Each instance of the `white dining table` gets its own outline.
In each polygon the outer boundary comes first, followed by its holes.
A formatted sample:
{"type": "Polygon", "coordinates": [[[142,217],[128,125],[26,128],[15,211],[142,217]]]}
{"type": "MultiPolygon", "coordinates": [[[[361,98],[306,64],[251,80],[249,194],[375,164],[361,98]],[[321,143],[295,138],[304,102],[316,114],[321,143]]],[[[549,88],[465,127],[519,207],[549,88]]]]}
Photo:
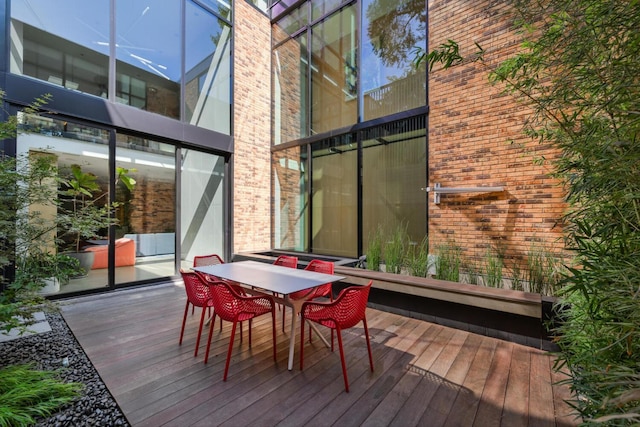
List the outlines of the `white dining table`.
{"type": "MultiPolygon", "coordinates": [[[[311,295],[311,289],[317,286],[342,280],[344,276],[316,272],[286,267],[255,261],[240,261],[207,266],[193,267],[193,270],[208,274],[249,286],[251,292],[267,294],[292,309],[292,315],[288,363],[288,370],[292,370],[294,354],[297,320],[301,308],[306,299],[299,299],[293,300],[288,296],[292,293],[308,289],[311,295]],[[271,295],[271,293],[283,295],[283,298],[271,295]]],[[[325,339],[320,336],[326,344],[325,339]]]]}

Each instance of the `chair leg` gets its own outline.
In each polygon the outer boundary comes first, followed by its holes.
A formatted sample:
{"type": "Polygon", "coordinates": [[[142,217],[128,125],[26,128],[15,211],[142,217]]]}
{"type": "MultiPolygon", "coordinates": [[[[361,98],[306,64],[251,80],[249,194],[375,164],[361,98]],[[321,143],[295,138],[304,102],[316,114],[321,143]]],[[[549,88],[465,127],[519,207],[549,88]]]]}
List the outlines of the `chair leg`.
{"type": "Polygon", "coordinates": [[[228,349],[223,380],[224,381],[226,381],[232,352],[235,333],[237,324],[237,320],[234,320],[233,322],[231,335],[228,349]]]}
{"type": "Polygon", "coordinates": [[[249,319],[248,324],[249,322],[249,328],[248,332],[249,338],[249,347],[251,347],[252,339],[252,319],[249,319]]]}
{"type": "Polygon", "coordinates": [[[367,323],[366,318],[364,316],[363,320],[365,336],[367,344],[369,360],[370,364],[371,372],[375,371],[374,370],[370,340],[367,323]]]}
{"type": "Polygon", "coordinates": [[[206,311],[206,307],[203,307],[199,326],[197,339],[196,342],[196,346],[194,354],[194,357],[197,357],[201,336],[202,328],[203,328],[206,311]]]}
{"type": "Polygon", "coordinates": [[[179,345],[181,345],[183,340],[184,331],[188,312],[189,304],[190,304],[189,301],[187,301],[183,318],[182,327],[180,336],[179,345]]]}
{"type": "Polygon", "coordinates": [[[343,374],[344,381],[345,385],[345,390],[348,394],[349,390],[349,387],[347,374],[345,361],[342,341],[341,330],[338,328],[336,328],[336,333],[338,341],[340,355],[343,374]]]}
{"type": "MultiPolygon", "coordinates": [[[[214,310],[212,321],[210,324],[208,336],[208,340],[207,344],[205,357],[204,361],[205,365],[208,361],[209,354],[213,328],[214,325],[216,314],[214,310]]],[[[222,317],[219,322],[222,323],[222,317]]]]}

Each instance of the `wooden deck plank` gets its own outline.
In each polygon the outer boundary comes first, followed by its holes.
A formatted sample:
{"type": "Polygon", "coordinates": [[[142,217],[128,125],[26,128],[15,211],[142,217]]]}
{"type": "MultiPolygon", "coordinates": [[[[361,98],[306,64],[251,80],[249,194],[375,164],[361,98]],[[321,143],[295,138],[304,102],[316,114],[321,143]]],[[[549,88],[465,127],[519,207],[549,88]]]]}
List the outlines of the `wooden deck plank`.
{"type": "Polygon", "coordinates": [[[501,418],[504,405],[507,383],[509,378],[512,353],[514,347],[512,343],[498,341],[482,394],[481,400],[477,410],[473,425],[480,427],[501,425],[501,418]]]}
{"type": "Polygon", "coordinates": [[[430,370],[431,366],[435,363],[441,353],[454,335],[456,330],[439,326],[435,330],[439,330],[437,334],[433,336],[432,342],[424,350],[422,354],[408,369],[422,376],[416,388],[412,394],[407,400],[390,424],[391,425],[401,426],[416,425],[426,409],[430,396],[425,397],[422,393],[426,391],[425,388],[435,375],[430,370]]]}
{"type": "Polygon", "coordinates": [[[452,409],[458,394],[466,391],[462,385],[472,364],[481,342],[481,336],[470,334],[465,334],[465,340],[456,355],[452,355],[454,361],[439,385],[424,414],[420,422],[421,425],[444,425],[452,409]]]}
{"type": "Polygon", "coordinates": [[[373,309],[367,311],[374,358],[375,371],[370,373],[366,346],[361,325],[343,333],[351,393],[345,393],[338,352],[331,352],[317,339],[305,345],[305,370],[298,368],[299,342],[296,343],[296,362],[292,371],[287,371],[288,335],[280,330],[281,312],[277,312],[277,362],[272,361],[271,318],[265,315],[254,322],[252,347],[248,345],[246,324],[242,343],[236,338],[227,382],[221,381],[231,325],[226,321],[221,332],[215,324],[209,364],[203,362],[207,331],[203,331],[198,358],[193,356],[199,317],[198,311],[188,317],[183,344],[178,343],[185,301],[184,287],[168,284],[65,301],[62,314],[133,426],[173,426],[250,425],[271,426],[328,425],[428,425],[432,426],[507,425],[506,421],[525,420],[524,425],[577,425],[563,399],[570,397],[568,387],[551,384],[562,377],[551,370],[552,358],[541,351],[373,309]],[[523,407],[525,394],[531,404],[523,407]]]}
{"type": "Polygon", "coordinates": [[[472,362],[467,375],[462,385],[462,389],[458,394],[453,405],[456,410],[451,412],[444,424],[446,426],[469,426],[473,424],[485,384],[498,342],[498,340],[484,337],[480,337],[480,345],[472,362]]]}
{"type": "MultiPolygon", "coordinates": [[[[429,341],[419,338],[427,334],[432,325],[424,322],[418,322],[412,330],[407,335],[405,342],[416,342],[410,348],[403,350],[412,356],[404,366],[398,366],[402,371],[399,375],[395,385],[371,413],[368,418],[363,421],[362,425],[370,427],[385,426],[389,424],[397,414],[404,403],[413,392],[421,377],[420,375],[413,372],[409,369],[417,359],[427,345],[429,341]]],[[[416,323],[417,322],[412,322],[412,326],[416,323]]]]}
{"type": "Polygon", "coordinates": [[[523,426],[528,424],[529,416],[529,408],[531,400],[530,395],[530,388],[529,384],[532,379],[531,364],[531,357],[532,353],[529,349],[519,345],[514,345],[512,355],[503,409],[501,424],[507,426],[518,425],[523,426]]]}
{"type": "Polygon", "coordinates": [[[554,407],[553,396],[553,391],[551,383],[551,368],[548,355],[541,352],[530,352],[531,362],[531,374],[528,380],[530,393],[529,410],[528,425],[532,427],[542,426],[543,427],[551,427],[555,425],[555,412],[548,412],[548,408],[554,407]]]}

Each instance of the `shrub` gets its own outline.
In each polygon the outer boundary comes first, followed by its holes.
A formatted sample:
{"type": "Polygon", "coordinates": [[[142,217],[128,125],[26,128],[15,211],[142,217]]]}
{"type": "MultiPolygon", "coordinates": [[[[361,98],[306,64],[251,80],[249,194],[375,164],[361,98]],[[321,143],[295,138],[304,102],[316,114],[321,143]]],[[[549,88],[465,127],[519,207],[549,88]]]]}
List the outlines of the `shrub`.
{"type": "Polygon", "coordinates": [[[53,371],[42,371],[34,369],[33,365],[19,365],[0,368],[0,426],[34,426],[36,417],[45,417],[54,413],[60,408],[78,396],[83,387],[81,383],[64,383],[57,379],[57,373],[53,371]]]}
{"type": "Polygon", "coordinates": [[[400,274],[404,263],[405,253],[405,245],[408,239],[406,229],[406,225],[400,223],[391,233],[383,249],[386,272],[400,274]]]}
{"type": "Polygon", "coordinates": [[[379,271],[382,258],[382,246],[383,234],[381,228],[377,227],[375,231],[369,235],[369,240],[368,245],[366,251],[366,263],[367,269],[375,271],[379,271]]]}
{"type": "Polygon", "coordinates": [[[409,250],[407,251],[406,264],[410,274],[419,277],[426,277],[429,270],[429,243],[428,236],[425,236],[419,244],[411,246],[409,250]]]}

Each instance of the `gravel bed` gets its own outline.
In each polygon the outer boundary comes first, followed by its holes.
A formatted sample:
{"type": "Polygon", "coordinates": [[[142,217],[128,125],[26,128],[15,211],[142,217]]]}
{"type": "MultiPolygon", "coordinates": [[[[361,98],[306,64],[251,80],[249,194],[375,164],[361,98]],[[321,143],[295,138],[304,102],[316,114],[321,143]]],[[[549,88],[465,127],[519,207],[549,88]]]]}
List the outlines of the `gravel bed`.
{"type": "Polygon", "coordinates": [[[74,426],[129,426],[129,423],[88,358],[59,313],[47,313],[46,316],[52,330],[48,332],[40,333],[0,343],[0,366],[4,366],[34,362],[37,369],[46,370],[61,370],[60,378],[66,382],[78,382],[84,384],[84,389],[80,397],[57,413],[46,419],[38,419],[37,426],[51,426],[55,427],[74,426]]]}

